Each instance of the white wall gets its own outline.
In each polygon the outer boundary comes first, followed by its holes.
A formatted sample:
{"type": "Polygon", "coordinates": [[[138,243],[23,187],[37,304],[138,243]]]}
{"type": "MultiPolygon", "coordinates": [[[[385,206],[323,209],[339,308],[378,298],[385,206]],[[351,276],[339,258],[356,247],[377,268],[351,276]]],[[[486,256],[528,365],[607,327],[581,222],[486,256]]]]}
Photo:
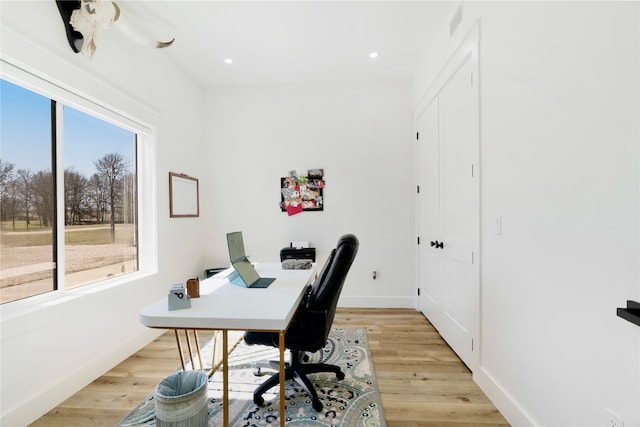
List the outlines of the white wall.
{"type": "Polygon", "coordinates": [[[639,204],[640,78],[640,45],[639,28],[640,2],[472,2],[463,4],[463,24],[450,40],[448,22],[444,22],[433,49],[426,56],[414,96],[417,101],[476,19],[480,19],[482,258],[482,325],[481,368],[473,376],[514,425],[567,426],[608,426],[604,408],[609,408],[625,419],[625,426],[640,426],[640,328],[616,316],[616,307],[624,306],[626,299],[640,300],[639,204]],[[502,216],[502,235],[493,235],[493,220],[502,216]]]}
{"type": "Polygon", "coordinates": [[[212,89],[205,93],[164,59],[161,51],[144,51],[116,34],[104,36],[92,62],[70,52],[54,1],[2,2],[2,56],[10,56],[157,128],[157,167],[158,273],[128,284],[115,284],[94,293],[82,292],[38,306],[1,307],[2,426],[27,424],[137,349],[156,334],[139,325],[138,308],[165,293],[167,285],[199,273],[205,267],[227,265],[224,233],[241,229],[252,258],[278,260],[278,250],[292,240],[308,239],[316,246],[321,260],[343,232],[354,232],[361,240],[361,250],[345,288],[341,306],[413,306],[415,293],[412,95],[418,99],[476,18],[481,18],[482,259],[482,367],[475,377],[514,425],[569,426],[604,425],[605,406],[623,416],[627,426],[640,426],[640,331],[614,314],[627,298],[640,300],[638,98],[638,3],[465,3],[462,27],[450,40],[445,21],[413,92],[408,82],[365,83],[212,89]],[[278,211],[280,177],[292,168],[301,171],[318,167],[326,169],[326,211],[289,216],[278,211]],[[201,217],[197,219],[168,219],[168,171],[183,172],[200,178],[201,217]],[[503,216],[503,235],[491,235],[492,218],[503,216]],[[370,279],[373,268],[380,272],[377,281],[370,279]]]}
{"type": "MultiPolygon", "coordinates": [[[[175,171],[201,177],[204,164],[200,156],[203,140],[202,111],[203,99],[201,90],[165,59],[162,51],[146,50],[125,39],[115,29],[103,34],[93,60],[73,53],[68,45],[60,16],[54,1],[1,1],[2,55],[48,76],[60,83],[86,94],[155,128],[157,136],[156,168],[153,174],[157,181],[157,199],[154,187],[151,200],[157,213],[157,244],[158,270],[130,283],[115,282],[100,289],[71,291],[63,298],[38,298],[1,305],[1,425],[9,427],[28,424],[147,343],[160,332],[142,327],[138,318],[139,308],[162,296],[172,283],[183,281],[201,271],[202,219],[168,219],[168,171],[175,171]]],[[[156,185],[153,179],[145,183],[145,189],[156,185]]]]}
{"type": "Polygon", "coordinates": [[[242,229],[246,248],[252,259],[279,261],[279,251],[293,240],[307,240],[317,249],[318,261],[322,262],[343,233],[353,233],[360,239],[360,249],[346,283],[339,304],[343,306],[394,307],[413,307],[415,296],[413,209],[413,138],[411,81],[390,82],[212,88],[207,93],[207,150],[205,154],[209,161],[209,187],[203,190],[211,196],[202,207],[207,221],[206,236],[208,243],[206,255],[212,266],[227,265],[225,233],[242,229]],[[326,187],[324,191],[325,209],[321,212],[305,212],[290,217],[280,211],[280,179],[293,169],[304,175],[310,168],[324,168],[326,187]],[[372,280],[372,270],[378,271],[378,279],[372,280]]]}

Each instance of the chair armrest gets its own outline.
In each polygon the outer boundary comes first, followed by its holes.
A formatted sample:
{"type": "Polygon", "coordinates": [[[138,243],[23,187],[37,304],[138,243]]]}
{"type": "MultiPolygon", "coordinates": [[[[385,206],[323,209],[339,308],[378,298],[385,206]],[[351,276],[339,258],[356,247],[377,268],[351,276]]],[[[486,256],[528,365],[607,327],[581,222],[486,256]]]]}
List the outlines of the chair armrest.
{"type": "Polygon", "coordinates": [[[302,299],[300,305],[300,307],[307,308],[309,305],[313,288],[314,287],[310,284],[306,288],[302,299]]]}

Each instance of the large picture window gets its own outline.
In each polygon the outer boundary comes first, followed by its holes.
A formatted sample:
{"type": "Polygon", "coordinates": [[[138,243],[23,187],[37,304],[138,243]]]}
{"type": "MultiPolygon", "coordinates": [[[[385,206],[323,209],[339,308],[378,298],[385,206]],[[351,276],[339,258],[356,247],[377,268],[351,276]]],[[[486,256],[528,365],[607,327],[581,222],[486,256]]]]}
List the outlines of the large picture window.
{"type": "Polygon", "coordinates": [[[0,139],[1,143],[0,160],[0,302],[5,303],[49,292],[67,290],[139,271],[137,157],[141,134],[92,114],[89,108],[79,109],[3,79],[0,83],[0,139]]]}

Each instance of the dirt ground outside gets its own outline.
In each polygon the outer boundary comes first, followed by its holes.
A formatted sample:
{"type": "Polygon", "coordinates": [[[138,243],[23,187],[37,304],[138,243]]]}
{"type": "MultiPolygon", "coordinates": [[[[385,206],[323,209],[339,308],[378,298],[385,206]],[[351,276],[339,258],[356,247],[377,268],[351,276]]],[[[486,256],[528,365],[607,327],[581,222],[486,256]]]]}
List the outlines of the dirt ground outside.
{"type": "MultiPolygon", "coordinates": [[[[7,245],[3,243],[0,247],[0,303],[7,302],[51,291],[53,290],[53,249],[51,244],[39,246],[17,246],[7,245]]],[[[137,270],[137,248],[131,244],[121,243],[112,244],[93,244],[65,245],[65,289],[81,286],[108,278],[137,270]]],[[[10,234],[3,231],[3,236],[10,234]]]]}

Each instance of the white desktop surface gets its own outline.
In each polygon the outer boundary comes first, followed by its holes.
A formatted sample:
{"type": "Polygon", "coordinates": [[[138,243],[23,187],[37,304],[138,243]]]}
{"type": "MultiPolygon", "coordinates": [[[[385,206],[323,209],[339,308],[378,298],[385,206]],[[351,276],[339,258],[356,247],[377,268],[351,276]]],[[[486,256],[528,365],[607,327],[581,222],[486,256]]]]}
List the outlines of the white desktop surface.
{"type": "MultiPolygon", "coordinates": [[[[205,329],[222,330],[223,338],[222,348],[228,348],[227,330],[273,331],[279,333],[280,378],[285,378],[285,344],[284,339],[286,330],[297,309],[307,287],[315,278],[315,263],[310,270],[283,270],[280,263],[258,263],[254,266],[261,277],[276,277],[275,281],[266,288],[246,288],[229,282],[229,275],[235,271],[231,268],[226,270],[200,282],[200,298],[191,298],[191,308],[168,311],[168,296],[140,309],[140,322],[147,327],[170,329],[205,329]]],[[[229,427],[228,353],[223,350],[223,425],[229,427]]],[[[285,399],[280,397],[280,426],[285,427],[285,399]]],[[[280,381],[280,396],[285,396],[284,381],[280,381]]]]}
{"type": "Polygon", "coordinates": [[[308,270],[283,270],[280,263],[256,263],[255,267],[261,277],[273,277],[277,279],[267,288],[247,288],[229,283],[228,276],[233,272],[231,268],[200,282],[200,298],[191,298],[191,308],[168,311],[168,301],[166,297],[140,309],[140,322],[147,327],[160,328],[210,329],[231,330],[260,330],[279,331],[286,330],[302,298],[307,284],[311,284],[314,277],[315,267],[308,270]]]}

